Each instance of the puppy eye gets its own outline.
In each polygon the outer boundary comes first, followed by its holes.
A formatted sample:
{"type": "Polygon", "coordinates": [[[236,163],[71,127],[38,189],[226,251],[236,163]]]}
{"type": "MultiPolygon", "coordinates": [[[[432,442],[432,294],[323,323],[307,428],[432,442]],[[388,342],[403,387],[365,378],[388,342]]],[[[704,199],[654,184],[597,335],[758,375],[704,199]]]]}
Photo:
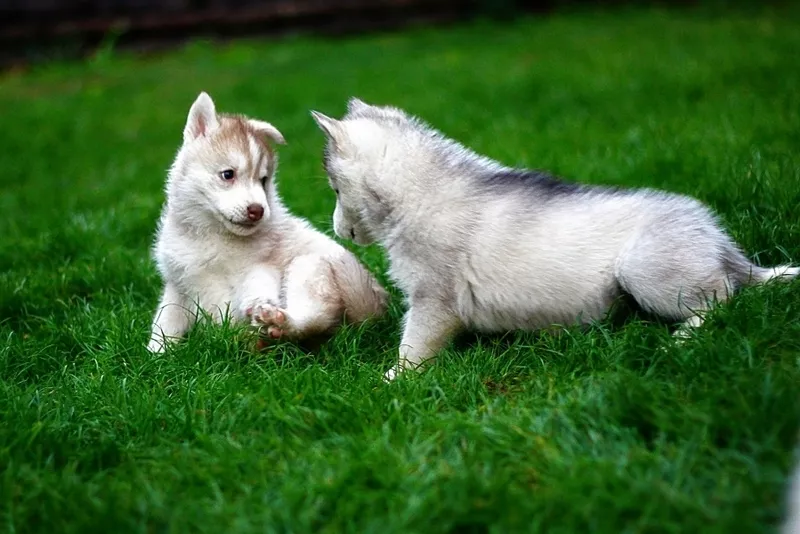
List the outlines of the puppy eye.
{"type": "Polygon", "coordinates": [[[339,189],[337,188],[333,188],[334,191],[336,195],[339,195],[339,189]]]}
{"type": "Polygon", "coordinates": [[[221,178],[226,181],[230,181],[234,178],[235,174],[234,170],[230,169],[226,169],[219,173],[220,178],[221,178]]]}
{"type": "Polygon", "coordinates": [[[264,189],[265,189],[268,178],[269,177],[265,176],[261,178],[261,184],[264,189]]]}

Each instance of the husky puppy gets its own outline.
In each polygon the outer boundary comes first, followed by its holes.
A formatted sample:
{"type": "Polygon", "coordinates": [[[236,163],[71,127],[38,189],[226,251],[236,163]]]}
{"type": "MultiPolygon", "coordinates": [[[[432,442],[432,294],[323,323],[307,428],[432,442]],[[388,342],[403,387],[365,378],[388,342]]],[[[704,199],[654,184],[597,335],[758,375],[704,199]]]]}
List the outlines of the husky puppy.
{"type": "Polygon", "coordinates": [[[645,309],[666,318],[685,321],[684,328],[698,326],[712,299],[726,300],[735,288],[777,277],[795,277],[799,271],[793,267],[760,268],[749,261],[721,227],[711,210],[693,198],[649,189],[626,190],[564,182],[540,172],[511,168],[476,154],[397,108],[372,106],[352,98],[346,115],[340,121],[312,111],[313,117],[326,136],[325,167],[337,199],[333,219],[335,234],[363,245],[377,240],[389,254],[390,275],[407,298],[408,305],[398,364],[385,375],[388,380],[432,357],[457,331],[467,328],[486,332],[543,328],[557,323],[593,321],[605,315],[616,296],[626,291],[645,309]]]}
{"type": "Polygon", "coordinates": [[[344,319],[356,323],[384,313],[388,294],[349,251],[289,212],[278,196],[274,178],[277,160],[271,143],[284,144],[283,135],[271,124],[242,116],[217,114],[212,99],[202,92],[190,109],[184,131],[183,142],[170,169],[166,183],[166,201],[159,223],[153,254],[164,283],[163,292],[153,321],[149,351],[162,351],[169,340],[180,337],[188,330],[202,310],[219,322],[228,312],[234,320],[245,321],[265,330],[269,337],[299,339],[331,331],[344,319]]]}

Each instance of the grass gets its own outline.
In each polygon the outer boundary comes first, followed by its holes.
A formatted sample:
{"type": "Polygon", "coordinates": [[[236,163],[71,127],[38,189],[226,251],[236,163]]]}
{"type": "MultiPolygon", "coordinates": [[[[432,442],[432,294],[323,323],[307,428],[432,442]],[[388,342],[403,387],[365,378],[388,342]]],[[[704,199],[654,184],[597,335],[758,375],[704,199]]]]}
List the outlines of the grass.
{"type": "MultiPolygon", "coordinates": [[[[364,327],[347,329],[313,354],[284,343],[267,354],[254,354],[236,327],[202,325],[166,356],[150,356],[143,348],[161,284],[148,253],[161,203],[164,174],[180,140],[185,113],[199,90],[210,91],[220,110],[252,114],[277,124],[290,144],[282,149],[279,187],[291,208],[329,232],[333,200],[321,170],[322,137],[307,114],[310,107],[338,116],[349,96],[402,106],[479,151],[508,163],[536,167],[586,182],[657,187],[697,196],[713,206],[747,252],[761,264],[800,262],[800,70],[796,7],[712,15],[689,11],[578,12],[502,25],[484,22],[330,41],[306,38],[216,45],[198,42],[174,53],[146,58],[106,52],[84,63],[54,63],[0,79],[0,404],[0,532],[608,532],[769,532],[782,515],[784,484],[800,424],[800,287],[797,283],[744,290],[729,306],[717,310],[695,337],[680,348],[669,344],[668,325],[634,315],[556,334],[468,336],[447,349],[429,371],[388,385],[379,379],[396,354],[403,303],[395,290],[390,316],[364,327]]],[[[387,265],[379,248],[356,251],[382,277],[387,265]]]]}

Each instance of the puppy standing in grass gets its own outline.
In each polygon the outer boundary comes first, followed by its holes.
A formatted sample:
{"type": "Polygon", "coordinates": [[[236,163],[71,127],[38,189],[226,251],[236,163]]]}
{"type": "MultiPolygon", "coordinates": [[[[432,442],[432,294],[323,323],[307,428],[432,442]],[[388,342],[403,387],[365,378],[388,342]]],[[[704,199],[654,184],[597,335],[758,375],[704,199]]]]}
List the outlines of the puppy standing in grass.
{"type": "Polygon", "coordinates": [[[362,244],[379,241],[386,250],[391,263],[390,274],[409,300],[398,364],[385,375],[390,380],[405,369],[417,367],[444,346],[457,331],[467,328],[488,332],[542,328],[556,323],[587,322],[603,317],[618,294],[628,292],[644,309],[666,318],[685,321],[681,333],[702,323],[702,315],[713,299],[724,300],[738,287],[799,274],[795,267],[760,268],[749,261],[720,226],[710,210],[694,198],[653,190],[623,190],[563,182],[538,172],[509,168],[476,154],[396,108],[371,106],[353,98],[342,121],[312,111],[314,118],[327,137],[325,167],[337,198],[333,219],[336,234],[362,244]]]}
{"type": "Polygon", "coordinates": [[[265,330],[268,337],[298,339],[332,331],[343,319],[356,323],[385,312],[387,293],[350,252],[288,211],[277,194],[274,177],[277,160],[270,143],[284,144],[283,135],[269,123],[244,117],[216,113],[214,103],[206,93],[201,93],[190,109],[184,132],[184,141],[170,170],[166,185],[166,203],[159,223],[154,255],[165,285],[153,323],[148,350],[161,352],[169,340],[181,337],[190,327],[201,309],[219,322],[227,312],[236,320],[247,321],[265,330]]]}

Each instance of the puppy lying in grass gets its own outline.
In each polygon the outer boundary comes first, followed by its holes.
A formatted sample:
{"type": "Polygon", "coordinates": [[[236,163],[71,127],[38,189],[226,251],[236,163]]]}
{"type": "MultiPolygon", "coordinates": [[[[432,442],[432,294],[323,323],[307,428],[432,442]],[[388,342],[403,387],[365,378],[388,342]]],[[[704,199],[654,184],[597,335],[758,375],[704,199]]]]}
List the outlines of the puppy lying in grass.
{"type": "Polygon", "coordinates": [[[184,335],[202,310],[219,322],[228,313],[236,320],[249,322],[272,338],[303,339],[333,331],[343,319],[354,324],[384,313],[388,294],[350,252],[288,211],[277,194],[274,178],[277,160],[272,144],[284,144],[283,135],[271,124],[246,117],[216,113],[213,101],[206,93],[201,93],[190,109],[184,132],[182,145],[169,172],[166,184],[166,202],[160,220],[153,254],[164,283],[161,299],[155,314],[148,349],[154,352],[162,351],[168,342],[184,335]]]}
{"type": "Polygon", "coordinates": [[[539,172],[510,168],[476,154],[397,108],[372,106],[353,98],[342,121],[312,111],[314,118],[327,137],[325,166],[337,199],[333,220],[336,235],[363,245],[378,240],[390,256],[390,275],[409,300],[398,364],[385,375],[388,380],[432,357],[458,331],[466,328],[489,332],[539,328],[578,321],[585,323],[603,317],[619,293],[628,293],[646,310],[668,319],[684,321],[680,334],[701,324],[703,315],[714,299],[726,300],[738,287],[799,274],[796,267],[763,268],[752,264],[722,228],[713,213],[696,199],[666,192],[643,189],[621,189],[564,182],[539,172]]]}

